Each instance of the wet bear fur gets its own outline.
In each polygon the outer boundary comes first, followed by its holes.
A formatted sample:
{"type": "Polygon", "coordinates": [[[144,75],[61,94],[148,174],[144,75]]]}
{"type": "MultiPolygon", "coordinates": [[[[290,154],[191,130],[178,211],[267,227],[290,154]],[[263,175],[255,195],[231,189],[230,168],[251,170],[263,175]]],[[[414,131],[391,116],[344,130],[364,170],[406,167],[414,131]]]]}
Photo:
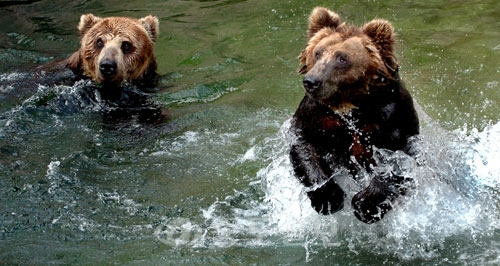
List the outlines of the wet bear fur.
{"type": "Polygon", "coordinates": [[[303,83],[305,95],[294,115],[291,124],[291,131],[295,137],[291,144],[290,157],[296,177],[306,186],[312,207],[321,214],[331,214],[343,208],[345,194],[333,175],[341,168],[347,168],[355,179],[362,167],[373,176],[368,186],[355,195],[351,202],[356,217],[366,223],[372,223],[380,220],[390,210],[395,199],[406,191],[406,183],[413,181],[406,177],[398,176],[391,172],[383,173],[375,173],[374,147],[395,151],[400,150],[412,155],[412,139],[419,134],[419,122],[412,99],[399,76],[399,68],[394,55],[394,29],[388,21],[380,19],[373,20],[360,27],[350,26],[341,22],[337,14],[325,8],[316,7],[309,16],[308,42],[305,48],[299,56],[301,65],[299,73],[304,74],[303,83]]]}
{"type": "Polygon", "coordinates": [[[115,99],[120,97],[123,84],[131,84],[140,88],[151,88],[156,86],[158,77],[157,72],[157,63],[154,53],[154,45],[159,35],[159,22],[157,17],[149,15],[139,19],[127,17],[110,17],[104,18],[85,13],[80,19],[78,26],[80,34],[80,48],[68,58],[52,62],[32,69],[25,73],[19,73],[7,74],[0,76],[0,99],[6,99],[13,102],[17,102],[37,91],[40,85],[50,87],[56,85],[64,85],[71,86],[76,82],[83,79],[91,79],[97,84],[103,99],[115,99]]]}
{"type": "Polygon", "coordinates": [[[154,52],[154,45],[159,33],[159,23],[157,18],[150,15],[140,19],[125,17],[113,17],[103,18],[95,16],[91,14],[81,15],[78,27],[81,37],[80,41],[81,47],[67,60],[67,66],[78,76],[84,78],[89,78],[97,83],[105,85],[120,85],[124,82],[129,82],[135,85],[143,86],[152,85],[157,75],[157,64],[154,52]]]}

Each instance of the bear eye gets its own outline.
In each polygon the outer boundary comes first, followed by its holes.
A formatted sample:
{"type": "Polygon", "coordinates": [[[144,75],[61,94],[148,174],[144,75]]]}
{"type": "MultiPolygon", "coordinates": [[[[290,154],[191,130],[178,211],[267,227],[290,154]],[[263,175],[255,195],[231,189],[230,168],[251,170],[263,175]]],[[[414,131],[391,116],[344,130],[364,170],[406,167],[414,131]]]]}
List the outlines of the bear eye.
{"type": "Polygon", "coordinates": [[[336,59],[337,63],[342,66],[348,65],[349,63],[347,55],[343,54],[344,53],[339,53],[338,55],[337,53],[336,59]]]}
{"type": "Polygon", "coordinates": [[[96,48],[98,49],[102,49],[104,47],[104,43],[102,39],[100,37],[96,42],[96,48]]]}
{"type": "Polygon", "coordinates": [[[321,55],[321,51],[315,51],[314,56],[315,60],[316,60],[320,59],[321,55]]]}
{"type": "Polygon", "coordinates": [[[133,52],[134,47],[133,46],[130,42],[126,41],[123,41],[121,47],[122,52],[125,54],[127,54],[133,52]]]}

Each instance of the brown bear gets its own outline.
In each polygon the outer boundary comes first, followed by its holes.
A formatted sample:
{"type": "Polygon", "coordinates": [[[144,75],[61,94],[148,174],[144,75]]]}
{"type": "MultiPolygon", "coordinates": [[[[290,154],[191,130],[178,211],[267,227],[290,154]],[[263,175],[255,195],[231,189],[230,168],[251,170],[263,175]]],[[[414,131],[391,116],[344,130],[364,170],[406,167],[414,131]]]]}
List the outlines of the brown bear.
{"type": "Polygon", "coordinates": [[[91,14],[81,15],[78,27],[81,37],[81,48],[71,56],[67,62],[67,66],[76,74],[81,77],[87,77],[98,83],[106,85],[119,85],[125,81],[138,85],[148,85],[155,80],[156,76],[157,63],[154,54],[154,44],[158,36],[159,30],[159,23],[157,18],[150,15],[140,19],[124,17],[113,17],[103,18],[95,16],[91,14]]]}
{"type": "Polygon", "coordinates": [[[292,119],[290,129],[295,137],[291,144],[290,157],[295,175],[308,189],[307,194],[314,209],[321,214],[330,214],[342,209],[345,194],[336,181],[335,175],[342,168],[347,168],[355,179],[362,168],[373,177],[368,186],[354,196],[351,202],[356,217],[366,223],[372,223],[380,220],[392,207],[393,201],[406,191],[407,186],[413,182],[411,178],[397,175],[392,172],[382,173],[375,173],[374,147],[395,151],[400,150],[414,156],[412,146],[419,133],[419,122],[412,99],[399,76],[399,67],[394,55],[394,29],[388,21],[379,19],[372,20],[361,27],[349,26],[341,22],[337,14],[325,8],[316,7],[309,16],[308,43],[299,56],[302,66],[298,73],[304,74],[303,83],[305,95],[292,119]]]}
{"type": "Polygon", "coordinates": [[[0,91],[0,99],[7,99],[13,103],[17,102],[37,91],[40,85],[48,87],[55,85],[65,85],[72,86],[76,81],[89,78],[96,82],[102,98],[112,100],[120,97],[121,87],[125,81],[141,88],[150,87],[155,87],[158,79],[157,71],[157,64],[154,53],[154,45],[159,33],[159,25],[158,18],[150,15],[140,19],[125,17],[114,17],[102,18],[89,14],[81,16],[78,28],[81,35],[81,47],[68,58],[52,62],[32,69],[26,73],[16,73],[1,76],[2,85],[5,89],[0,91]]]}

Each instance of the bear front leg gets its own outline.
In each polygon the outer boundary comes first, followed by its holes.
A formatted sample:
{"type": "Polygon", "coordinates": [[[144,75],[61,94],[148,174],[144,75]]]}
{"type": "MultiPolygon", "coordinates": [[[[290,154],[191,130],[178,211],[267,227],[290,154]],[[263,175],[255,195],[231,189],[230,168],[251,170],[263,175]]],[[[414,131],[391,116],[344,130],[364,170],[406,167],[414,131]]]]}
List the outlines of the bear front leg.
{"type": "Polygon", "coordinates": [[[313,208],[319,213],[326,215],[336,212],[342,209],[345,196],[344,192],[331,176],[333,175],[328,163],[318,151],[310,144],[302,142],[299,142],[291,146],[290,156],[294,171],[297,178],[307,187],[312,188],[307,193],[313,208]]]}
{"type": "Polygon", "coordinates": [[[344,204],[345,193],[335,181],[333,178],[332,178],[320,187],[313,190],[307,192],[308,197],[311,201],[311,205],[317,212],[321,214],[326,215],[332,214],[342,209],[344,204]]]}
{"type": "Polygon", "coordinates": [[[379,175],[372,179],[369,186],[355,195],[352,200],[352,205],[354,209],[354,213],[357,218],[363,222],[370,224],[378,221],[382,219],[386,213],[392,209],[392,204],[399,195],[404,195],[408,187],[412,186],[413,182],[413,179],[402,176],[398,176],[391,172],[387,172],[379,175]]]}

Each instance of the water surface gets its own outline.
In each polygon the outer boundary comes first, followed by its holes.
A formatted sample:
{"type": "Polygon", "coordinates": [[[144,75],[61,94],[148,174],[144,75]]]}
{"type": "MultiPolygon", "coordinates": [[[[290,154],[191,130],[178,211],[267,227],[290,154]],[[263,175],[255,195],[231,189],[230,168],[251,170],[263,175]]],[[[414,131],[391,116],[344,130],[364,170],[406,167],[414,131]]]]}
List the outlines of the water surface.
{"type": "MultiPolygon", "coordinates": [[[[118,117],[98,103],[84,101],[85,82],[73,86],[41,87],[16,99],[1,99],[0,104],[0,263],[11,265],[110,265],[231,265],[244,264],[267,265],[498,265],[500,258],[500,242],[498,209],[500,169],[496,163],[500,157],[499,91],[500,71],[500,16],[496,1],[429,1],[416,4],[393,1],[222,1],[43,1],[8,1],[0,6],[0,91],[5,80],[19,78],[30,67],[66,57],[78,48],[77,23],[81,14],[142,17],[152,13],[160,18],[160,32],[156,52],[162,81],[158,92],[150,94],[156,107],[160,107],[166,119],[143,119],[140,112],[118,117]],[[362,224],[353,215],[350,206],[332,216],[319,216],[311,209],[303,188],[293,177],[288,155],[287,124],[303,95],[297,57],[304,45],[308,14],[316,4],[337,10],[346,21],[359,25],[376,17],[390,19],[399,35],[397,51],[403,77],[418,106],[427,164],[419,168],[401,154],[387,154],[389,159],[403,163],[417,179],[417,188],[382,221],[373,225],[362,224]]],[[[343,183],[351,197],[360,186],[346,178],[343,183]]]]}

